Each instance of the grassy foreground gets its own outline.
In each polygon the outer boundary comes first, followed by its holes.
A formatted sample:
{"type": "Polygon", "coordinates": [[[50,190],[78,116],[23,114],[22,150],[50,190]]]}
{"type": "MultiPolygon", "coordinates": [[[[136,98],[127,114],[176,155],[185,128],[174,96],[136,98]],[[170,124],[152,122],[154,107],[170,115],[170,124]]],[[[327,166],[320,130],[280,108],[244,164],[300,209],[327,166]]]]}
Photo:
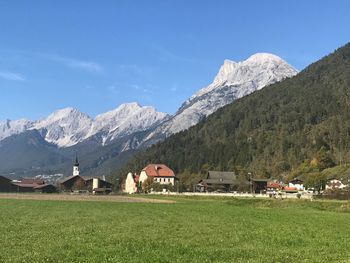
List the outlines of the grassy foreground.
{"type": "Polygon", "coordinates": [[[175,204],[151,203],[126,203],[20,200],[0,199],[0,262],[350,262],[350,202],[314,202],[298,200],[262,200],[222,198],[171,198],[177,200],[175,204]]]}

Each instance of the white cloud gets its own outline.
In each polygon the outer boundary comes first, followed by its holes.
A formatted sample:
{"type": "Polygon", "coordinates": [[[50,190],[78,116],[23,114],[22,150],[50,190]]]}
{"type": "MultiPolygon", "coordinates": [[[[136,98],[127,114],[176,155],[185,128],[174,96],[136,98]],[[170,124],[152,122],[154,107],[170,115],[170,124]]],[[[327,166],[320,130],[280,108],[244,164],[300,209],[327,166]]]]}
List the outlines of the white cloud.
{"type": "Polygon", "coordinates": [[[44,56],[54,61],[62,64],[68,67],[75,69],[79,69],[90,72],[98,73],[102,73],[103,70],[101,66],[97,63],[96,62],[79,60],[74,58],[70,58],[56,55],[48,55],[44,56]]]}
{"type": "Polygon", "coordinates": [[[0,78],[2,78],[6,80],[19,81],[24,81],[25,79],[21,74],[7,71],[0,71],[0,78]]]}

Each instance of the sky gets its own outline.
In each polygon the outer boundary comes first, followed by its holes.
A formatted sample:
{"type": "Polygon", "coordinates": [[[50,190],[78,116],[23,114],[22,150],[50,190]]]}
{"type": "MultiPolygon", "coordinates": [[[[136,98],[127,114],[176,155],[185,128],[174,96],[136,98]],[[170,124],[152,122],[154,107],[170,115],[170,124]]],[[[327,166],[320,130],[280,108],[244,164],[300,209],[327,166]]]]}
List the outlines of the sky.
{"type": "Polygon", "coordinates": [[[150,105],[161,111],[173,114],[185,100],[197,91],[211,83],[225,59],[241,61],[258,52],[268,52],[279,56],[300,70],[350,41],[350,1],[332,0],[263,0],[226,0],[148,0],[113,0],[96,1],[70,0],[50,1],[0,0],[0,120],[25,118],[33,120],[43,118],[54,111],[66,107],[73,107],[93,117],[128,102],[137,102],[142,106],[150,105]]]}

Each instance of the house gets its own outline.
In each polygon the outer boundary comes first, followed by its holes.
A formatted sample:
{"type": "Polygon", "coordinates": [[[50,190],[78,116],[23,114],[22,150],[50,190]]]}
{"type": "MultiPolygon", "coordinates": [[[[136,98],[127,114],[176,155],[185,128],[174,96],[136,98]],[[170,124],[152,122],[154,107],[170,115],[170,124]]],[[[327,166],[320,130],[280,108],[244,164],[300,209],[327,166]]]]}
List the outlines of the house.
{"type": "Polygon", "coordinates": [[[88,186],[88,190],[92,192],[94,194],[108,194],[112,192],[113,184],[107,181],[106,181],[104,176],[102,176],[102,178],[94,176],[95,177],[84,177],[85,180],[88,186]]]}
{"type": "Polygon", "coordinates": [[[226,192],[233,191],[236,187],[238,183],[237,179],[237,175],[233,172],[215,171],[208,171],[206,178],[200,181],[197,185],[197,190],[202,191],[210,191],[208,192],[215,191],[226,192]]]}
{"type": "Polygon", "coordinates": [[[51,193],[56,192],[56,187],[50,184],[44,184],[46,183],[42,180],[34,178],[26,178],[22,180],[18,181],[11,181],[11,180],[4,177],[0,176],[0,191],[13,192],[32,192],[51,193]]]}
{"type": "Polygon", "coordinates": [[[139,179],[140,183],[144,183],[148,178],[152,178],[154,182],[156,182],[162,184],[170,184],[174,185],[175,181],[175,176],[174,172],[170,168],[163,164],[150,164],[143,168],[141,172],[139,179]]]}
{"type": "Polygon", "coordinates": [[[98,194],[102,193],[107,194],[111,192],[112,192],[112,190],[113,184],[110,183],[105,180],[102,179],[97,177],[83,177],[79,175],[72,175],[74,176],[67,177],[60,181],[59,186],[60,191],[67,192],[86,192],[86,193],[90,192],[94,194],[98,194]]]}
{"type": "Polygon", "coordinates": [[[3,176],[0,176],[0,192],[13,192],[14,190],[14,185],[13,185],[11,180],[3,176]]]}
{"type": "Polygon", "coordinates": [[[328,180],[326,184],[326,190],[335,190],[342,189],[348,187],[348,185],[343,183],[342,181],[335,178],[332,178],[328,180]]]}
{"type": "Polygon", "coordinates": [[[269,193],[274,193],[278,192],[278,191],[283,189],[283,185],[281,183],[273,182],[269,182],[267,183],[267,187],[266,191],[269,193]]]}
{"type": "Polygon", "coordinates": [[[130,171],[127,176],[125,181],[124,192],[129,193],[127,194],[132,194],[137,192],[138,188],[137,189],[137,185],[139,182],[139,176],[135,174],[133,175],[130,171]]]}
{"type": "Polygon", "coordinates": [[[290,181],[289,180],[288,187],[285,187],[285,190],[291,190],[296,189],[298,191],[303,191],[304,189],[303,180],[299,179],[295,178],[297,179],[294,179],[290,181]]]}

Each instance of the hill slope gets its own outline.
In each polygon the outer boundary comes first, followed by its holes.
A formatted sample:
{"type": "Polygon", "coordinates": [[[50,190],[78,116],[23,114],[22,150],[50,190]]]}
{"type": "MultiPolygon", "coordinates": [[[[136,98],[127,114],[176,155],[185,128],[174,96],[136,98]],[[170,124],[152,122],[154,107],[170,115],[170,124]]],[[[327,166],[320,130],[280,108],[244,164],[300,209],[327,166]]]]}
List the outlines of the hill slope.
{"type": "Polygon", "coordinates": [[[120,171],[122,175],[129,170],[137,171],[148,162],[159,162],[166,163],[178,173],[182,172],[187,169],[193,172],[199,172],[203,167],[222,170],[231,170],[243,167],[248,170],[268,176],[290,171],[306,159],[311,158],[322,148],[326,150],[336,163],[349,162],[350,158],[350,43],[330,55],[311,65],[294,77],[272,85],[243,98],[219,110],[188,130],[171,136],[163,142],[156,145],[139,154],[120,171]]]}

